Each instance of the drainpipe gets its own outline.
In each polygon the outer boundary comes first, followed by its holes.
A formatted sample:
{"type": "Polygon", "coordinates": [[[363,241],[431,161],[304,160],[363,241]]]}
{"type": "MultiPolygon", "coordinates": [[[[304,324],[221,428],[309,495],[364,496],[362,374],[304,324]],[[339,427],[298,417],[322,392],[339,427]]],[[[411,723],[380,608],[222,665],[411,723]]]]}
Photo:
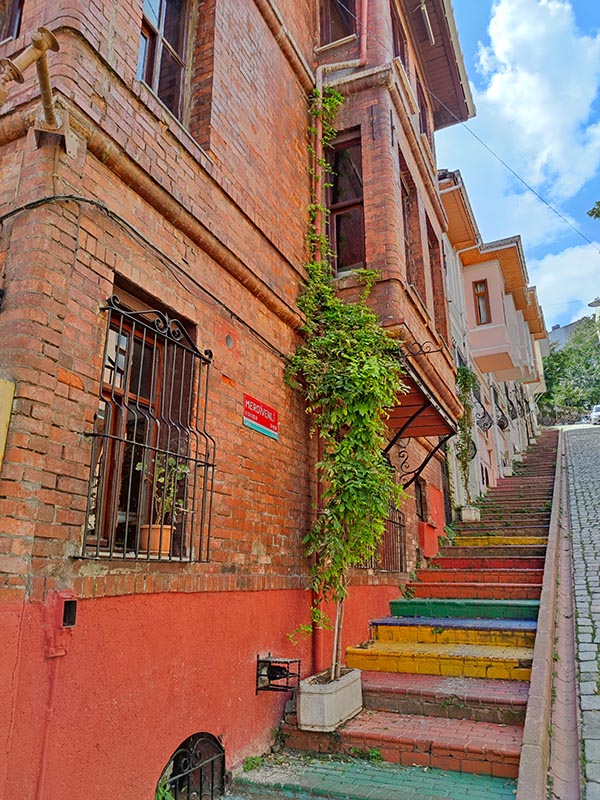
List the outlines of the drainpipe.
{"type": "MultiPolygon", "coordinates": [[[[359,25],[359,58],[342,62],[320,65],[316,70],[316,87],[319,97],[322,96],[325,74],[346,69],[365,67],[367,60],[367,40],[368,0],[360,0],[359,25]]],[[[317,208],[315,215],[315,232],[320,236],[323,232],[323,216],[318,207],[322,204],[323,186],[323,179],[322,168],[319,166],[323,157],[322,126],[322,119],[318,116],[315,122],[316,133],[315,138],[315,201],[317,208]]],[[[322,629],[313,626],[312,633],[312,647],[313,667],[316,673],[322,671],[328,666],[324,662],[324,638],[322,629]]],[[[321,256],[320,249],[317,244],[315,256],[318,261],[321,256]]],[[[312,599],[314,608],[318,599],[313,593],[312,599]]]]}
{"type": "MultiPolygon", "coordinates": [[[[359,18],[360,36],[359,58],[342,62],[320,65],[316,71],[316,89],[319,95],[322,96],[325,73],[347,69],[364,67],[367,61],[367,32],[368,10],[368,0],[361,0],[359,18]]],[[[315,200],[317,205],[321,204],[323,188],[323,182],[322,169],[318,166],[323,156],[322,129],[322,119],[318,116],[315,124],[316,132],[315,152],[316,162],[315,185],[315,200]]],[[[317,208],[315,219],[315,228],[317,235],[323,234],[323,216],[317,208]]],[[[320,253],[317,249],[316,256],[320,259],[320,253]]]]}
{"type": "Polygon", "coordinates": [[[22,84],[25,79],[23,73],[29,66],[35,62],[42,101],[45,121],[49,129],[54,130],[60,128],[60,123],[56,115],[53,98],[49,70],[45,54],[47,50],[58,51],[59,45],[55,37],[48,29],[41,27],[32,35],[31,44],[25,50],[13,59],[1,59],[0,64],[2,71],[0,78],[0,108],[4,105],[8,96],[7,84],[12,81],[22,84]]]}

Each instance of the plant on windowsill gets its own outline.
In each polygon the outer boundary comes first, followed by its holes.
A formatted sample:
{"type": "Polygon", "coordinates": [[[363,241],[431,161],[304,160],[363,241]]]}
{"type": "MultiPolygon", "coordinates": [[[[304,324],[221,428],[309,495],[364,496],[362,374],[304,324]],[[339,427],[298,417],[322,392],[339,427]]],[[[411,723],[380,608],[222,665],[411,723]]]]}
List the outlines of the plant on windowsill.
{"type": "Polygon", "coordinates": [[[462,520],[471,522],[480,520],[480,510],[472,505],[472,498],[469,485],[471,454],[473,418],[473,408],[472,393],[477,385],[477,379],[475,375],[467,366],[462,365],[457,368],[456,380],[457,394],[464,410],[463,416],[459,421],[459,430],[456,445],[456,452],[459,469],[466,497],[466,506],[461,507],[459,512],[462,520]]]}
{"type": "Polygon", "coordinates": [[[185,508],[183,499],[180,495],[181,484],[187,477],[190,470],[186,463],[176,457],[159,453],[151,462],[141,461],[136,464],[136,470],[142,473],[142,480],[146,481],[151,480],[154,512],[151,517],[151,524],[140,525],[140,546],[142,551],[148,552],[152,555],[169,555],[171,548],[172,532],[179,515],[188,512],[185,508]]]}
{"type": "MultiPolygon", "coordinates": [[[[309,585],[318,601],[312,611],[312,624],[301,628],[326,627],[320,603],[332,600],[336,608],[331,666],[320,682],[340,681],[344,603],[348,593],[352,569],[372,557],[384,532],[390,501],[399,504],[403,498],[402,489],[394,481],[393,472],[384,456],[386,410],[397,404],[397,395],[404,390],[397,343],[383,330],[375,314],[367,304],[367,298],[377,276],[375,272],[365,270],[355,273],[364,283],[364,289],[356,302],[344,302],[337,295],[333,277],[331,248],[317,221],[326,219],[327,211],[315,198],[309,209],[310,220],[308,242],[310,259],[306,266],[308,280],[297,303],[305,316],[304,339],[289,360],[287,378],[291,385],[302,392],[312,419],[311,432],[318,434],[321,453],[316,469],[322,488],[320,509],[315,523],[303,540],[306,554],[313,560],[309,585]]],[[[312,115],[321,117],[324,145],[328,145],[335,132],[331,122],[342,99],[338,92],[326,90],[323,95],[313,94],[312,115]]],[[[315,169],[326,175],[328,163],[323,158],[315,169]]],[[[361,708],[360,673],[357,669],[359,700],[354,713],[361,708]]],[[[298,697],[300,703],[305,682],[301,681],[298,697]]],[[[299,725],[304,716],[299,707],[299,725]]],[[[312,729],[331,730],[331,726],[312,729]]]]}

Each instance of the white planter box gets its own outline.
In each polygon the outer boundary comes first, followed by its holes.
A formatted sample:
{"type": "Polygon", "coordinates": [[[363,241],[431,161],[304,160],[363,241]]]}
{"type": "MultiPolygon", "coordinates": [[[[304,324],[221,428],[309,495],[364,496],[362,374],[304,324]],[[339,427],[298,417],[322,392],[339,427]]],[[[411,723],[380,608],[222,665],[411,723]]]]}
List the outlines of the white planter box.
{"type": "Polygon", "coordinates": [[[320,676],[313,676],[301,681],[297,693],[297,710],[298,726],[301,730],[322,731],[333,731],[342,723],[359,713],[362,708],[362,697],[361,670],[353,669],[344,674],[340,679],[329,683],[320,683],[314,680],[320,676]]]}
{"type": "Polygon", "coordinates": [[[480,522],[480,509],[475,507],[467,506],[463,506],[460,510],[461,521],[466,522],[480,522]]]}

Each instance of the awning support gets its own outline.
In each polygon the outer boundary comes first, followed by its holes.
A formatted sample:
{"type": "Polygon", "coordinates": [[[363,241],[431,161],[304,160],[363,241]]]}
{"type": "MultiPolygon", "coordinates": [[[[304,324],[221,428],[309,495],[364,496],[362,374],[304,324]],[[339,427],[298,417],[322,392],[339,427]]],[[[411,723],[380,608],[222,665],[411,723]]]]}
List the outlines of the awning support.
{"type": "Polygon", "coordinates": [[[426,457],[418,468],[412,471],[403,473],[403,475],[412,475],[408,481],[402,483],[402,488],[406,490],[420,475],[429,462],[454,434],[455,433],[450,433],[440,439],[438,443],[430,452],[426,457]]]}

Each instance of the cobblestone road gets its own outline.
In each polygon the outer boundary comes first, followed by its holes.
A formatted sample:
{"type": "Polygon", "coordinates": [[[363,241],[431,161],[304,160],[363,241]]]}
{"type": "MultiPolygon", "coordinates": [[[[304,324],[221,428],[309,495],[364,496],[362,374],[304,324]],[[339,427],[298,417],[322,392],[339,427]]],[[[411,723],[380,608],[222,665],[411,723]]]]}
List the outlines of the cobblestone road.
{"type": "Polygon", "coordinates": [[[578,677],[582,748],[585,772],[585,800],[600,800],[600,550],[600,426],[568,427],[565,432],[570,524],[572,534],[574,591],[576,618],[576,656],[578,667],[578,677]]]}

